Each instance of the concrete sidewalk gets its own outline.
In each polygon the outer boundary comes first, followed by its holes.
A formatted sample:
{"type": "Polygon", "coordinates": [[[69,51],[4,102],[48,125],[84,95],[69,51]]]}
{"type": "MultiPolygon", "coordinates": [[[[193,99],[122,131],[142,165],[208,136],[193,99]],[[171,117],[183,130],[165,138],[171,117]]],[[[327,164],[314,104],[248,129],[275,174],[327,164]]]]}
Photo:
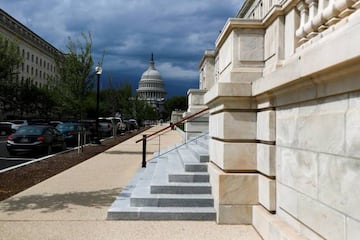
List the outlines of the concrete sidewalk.
{"type": "MultiPolygon", "coordinates": [[[[174,221],[106,221],[107,210],[121,190],[128,182],[141,165],[142,143],[135,143],[142,135],[138,135],[82,163],[28,189],[0,203],[0,240],[21,239],[37,240],[44,239],[65,240],[74,239],[167,239],[249,239],[254,240],[261,239],[255,231],[252,226],[240,226],[218,225],[214,222],[174,221]]],[[[160,139],[161,148],[173,145],[182,141],[180,134],[175,131],[167,131],[160,139]]],[[[147,159],[151,158],[153,152],[159,150],[159,138],[157,137],[147,143],[147,159]]],[[[162,126],[155,126],[143,134],[149,134],[158,130],[162,126]]]]}

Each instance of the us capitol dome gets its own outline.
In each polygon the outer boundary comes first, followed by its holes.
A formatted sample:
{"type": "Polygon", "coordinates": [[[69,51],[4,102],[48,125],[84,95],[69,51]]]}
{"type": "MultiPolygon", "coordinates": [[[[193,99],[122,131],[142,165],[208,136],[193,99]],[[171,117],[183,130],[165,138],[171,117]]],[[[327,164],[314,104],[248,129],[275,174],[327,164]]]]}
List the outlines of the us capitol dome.
{"type": "Polygon", "coordinates": [[[137,92],[139,99],[146,100],[147,102],[155,107],[159,107],[159,103],[164,102],[166,93],[165,88],[164,82],[158,70],[155,69],[155,66],[154,57],[152,53],[149,68],[143,73],[139,82],[137,92]]]}

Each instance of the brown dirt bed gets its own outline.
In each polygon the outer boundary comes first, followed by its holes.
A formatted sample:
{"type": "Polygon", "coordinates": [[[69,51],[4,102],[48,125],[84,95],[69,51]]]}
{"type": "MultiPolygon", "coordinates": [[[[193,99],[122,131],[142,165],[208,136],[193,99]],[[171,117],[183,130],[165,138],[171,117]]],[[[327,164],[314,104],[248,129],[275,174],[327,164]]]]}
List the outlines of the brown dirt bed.
{"type": "Polygon", "coordinates": [[[140,130],[125,134],[125,135],[107,139],[103,141],[100,145],[91,145],[85,146],[83,152],[78,153],[77,150],[72,151],[56,155],[47,159],[7,171],[0,174],[0,201],[8,198],[22,191],[47,179],[88,159],[98,154],[103,152],[112,147],[144,131],[149,128],[145,128],[140,130]]]}

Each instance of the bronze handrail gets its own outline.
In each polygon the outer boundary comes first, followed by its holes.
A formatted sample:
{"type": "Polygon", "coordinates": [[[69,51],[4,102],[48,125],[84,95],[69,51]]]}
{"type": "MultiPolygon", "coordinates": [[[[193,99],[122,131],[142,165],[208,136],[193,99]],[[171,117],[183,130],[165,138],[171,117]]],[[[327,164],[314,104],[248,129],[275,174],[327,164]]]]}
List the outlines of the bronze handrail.
{"type": "MultiPolygon", "coordinates": [[[[174,123],[170,123],[170,125],[151,134],[147,135],[146,134],[146,138],[149,138],[153,136],[158,134],[159,133],[164,131],[169,128],[173,128],[172,127],[183,122],[200,114],[210,109],[208,108],[206,108],[196,113],[186,117],[174,123]]],[[[144,138],[142,138],[138,140],[137,139],[136,143],[140,142],[144,140],[144,138]]]]}
{"type": "Polygon", "coordinates": [[[146,144],[147,138],[149,138],[158,134],[164,131],[169,128],[172,128],[178,124],[179,124],[189,119],[201,114],[202,113],[210,109],[208,108],[206,108],[196,113],[186,117],[174,123],[170,123],[170,125],[151,134],[147,135],[143,135],[143,138],[136,141],[136,143],[143,141],[143,145],[142,160],[142,167],[145,168],[146,166],[146,144]]]}

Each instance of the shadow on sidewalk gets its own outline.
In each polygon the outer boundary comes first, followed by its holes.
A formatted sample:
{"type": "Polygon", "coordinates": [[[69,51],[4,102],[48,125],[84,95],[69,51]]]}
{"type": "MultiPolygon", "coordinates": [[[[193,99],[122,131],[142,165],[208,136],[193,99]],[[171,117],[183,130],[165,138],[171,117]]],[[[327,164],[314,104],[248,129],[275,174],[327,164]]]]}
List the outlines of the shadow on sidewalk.
{"type": "Polygon", "coordinates": [[[115,188],[113,189],[109,189],[97,191],[83,192],[71,192],[62,194],[44,195],[32,195],[20,197],[11,198],[0,203],[0,211],[7,212],[16,212],[28,210],[41,210],[42,213],[49,213],[58,211],[74,207],[72,205],[98,208],[110,206],[114,200],[121,190],[121,188],[115,188]]]}

